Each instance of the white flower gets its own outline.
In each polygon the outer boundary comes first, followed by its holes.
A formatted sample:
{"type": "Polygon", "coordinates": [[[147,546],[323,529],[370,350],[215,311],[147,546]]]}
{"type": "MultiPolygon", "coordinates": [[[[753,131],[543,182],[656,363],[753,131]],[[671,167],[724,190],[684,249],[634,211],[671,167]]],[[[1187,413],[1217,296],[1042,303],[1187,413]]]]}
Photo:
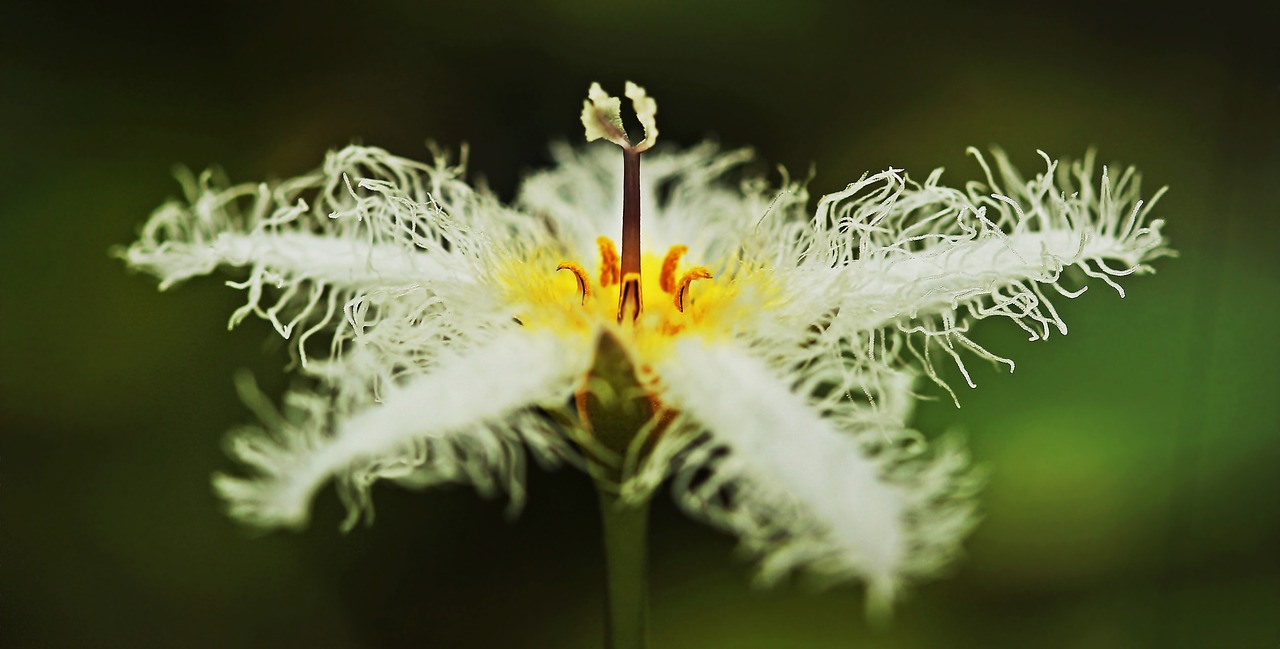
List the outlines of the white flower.
{"type": "Polygon", "coordinates": [[[159,276],[162,287],[228,265],[248,272],[235,286],[249,296],[231,324],[253,312],[286,337],[315,389],[290,394],[282,415],[265,408],[264,425],[232,435],[231,452],[251,469],[248,477],[217,476],[215,484],[235,517],[259,526],[301,526],[315,490],[334,479],[354,521],[369,510],[369,484],[382,477],[417,485],[466,480],[485,493],[506,490],[518,506],[526,447],[542,462],[569,461],[616,485],[625,498],[641,500],[666,479],[687,511],[737,534],[770,579],[804,566],[837,578],[860,577],[883,600],[906,579],[927,576],[953,556],[972,522],[976,480],[954,441],[926,452],[923,437],[907,428],[914,378],[921,373],[940,383],[934,364],[940,352],[953,359],[967,381],[960,349],[1003,362],[966,336],[971,323],[992,316],[1006,316],[1037,340],[1067,329],[1049,297],[1080,295],[1062,286],[1071,267],[1111,284],[1168,251],[1131,170],[1095,183],[1093,157],[1067,167],[1045,157],[1047,170],[1026,181],[997,152],[994,169],[975,151],[985,177],[958,190],[940,185],[940,170],[918,183],[895,169],[868,176],[820,200],[811,216],[800,183],[726,182],[751,155],[705,145],[678,152],[642,154],[656,142],[656,103],[632,83],[626,90],[647,136],[633,146],[619,118],[620,102],[593,85],[582,115],[588,139],[604,138],[623,148],[622,169],[613,147],[555,148],[558,166],[526,180],[515,208],[468,184],[443,155],[427,165],[361,146],[332,153],[317,172],[275,184],[226,186],[209,174],[185,180],[188,201],[160,207],[126,255],[129,264],[159,276]]]}

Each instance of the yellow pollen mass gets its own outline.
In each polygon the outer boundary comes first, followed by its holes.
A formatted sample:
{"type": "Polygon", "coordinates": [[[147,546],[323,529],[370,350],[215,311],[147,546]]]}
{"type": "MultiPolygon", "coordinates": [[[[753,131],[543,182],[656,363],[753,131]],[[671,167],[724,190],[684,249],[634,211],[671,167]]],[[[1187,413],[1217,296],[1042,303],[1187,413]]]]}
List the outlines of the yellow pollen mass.
{"type": "MultiPolygon", "coordinates": [[[[507,263],[496,276],[510,301],[519,306],[517,318],[523,326],[552,328],[568,335],[581,335],[607,328],[625,345],[638,361],[647,361],[668,349],[670,341],[681,335],[723,336],[732,333],[734,322],[760,307],[762,299],[773,292],[765,289],[772,284],[763,272],[732,271],[725,273],[723,279],[713,279],[708,267],[691,267],[677,280],[678,251],[682,255],[686,247],[677,246],[664,256],[647,252],[642,255],[642,271],[637,278],[633,272],[620,281],[607,273],[594,283],[579,261],[555,261],[549,252],[538,252],[534,258],[507,263]],[[647,300],[633,322],[629,316],[619,323],[620,294],[629,284],[650,295],[671,294],[671,298],[647,300]],[[711,279],[692,285],[697,279],[711,279]]],[[[612,246],[600,244],[601,266],[609,269],[612,246]]]]}

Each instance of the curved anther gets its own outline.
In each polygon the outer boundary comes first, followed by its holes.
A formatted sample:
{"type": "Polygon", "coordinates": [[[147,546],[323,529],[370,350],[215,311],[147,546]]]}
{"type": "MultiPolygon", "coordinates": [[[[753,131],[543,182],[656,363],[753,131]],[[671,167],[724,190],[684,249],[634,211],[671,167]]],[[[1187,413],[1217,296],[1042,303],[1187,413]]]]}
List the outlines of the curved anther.
{"type": "Polygon", "coordinates": [[[602,287],[607,287],[620,282],[620,259],[613,241],[608,237],[600,236],[597,241],[601,257],[600,283],[602,287]]]}
{"type": "Polygon", "coordinates": [[[660,286],[663,291],[669,294],[675,293],[676,288],[675,273],[678,267],[680,259],[687,251],[687,247],[683,245],[675,245],[668,252],[663,261],[660,277],[660,286]]]}
{"type": "Polygon", "coordinates": [[[563,262],[557,267],[557,271],[564,270],[569,270],[575,275],[581,296],[581,303],[585,304],[586,300],[591,294],[590,284],[585,271],[580,265],[572,262],[563,262]]]}
{"type": "Polygon", "coordinates": [[[685,299],[689,285],[695,280],[712,278],[712,275],[707,268],[699,266],[687,271],[680,281],[678,290],[675,295],[674,302],[678,311],[683,312],[685,305],[685,299]]]}

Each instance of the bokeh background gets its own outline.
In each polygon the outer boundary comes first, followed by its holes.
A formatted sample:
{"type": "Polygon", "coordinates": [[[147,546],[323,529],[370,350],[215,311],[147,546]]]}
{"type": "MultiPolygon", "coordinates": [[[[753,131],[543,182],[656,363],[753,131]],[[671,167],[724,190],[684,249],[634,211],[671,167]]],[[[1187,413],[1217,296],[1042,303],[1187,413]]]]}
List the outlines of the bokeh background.
{"type": "Polygon", "coordinates": [[[603,575],[594,498],[588,479],[575,471],[532,472],[529,505],[516,522],[504,520],[503,505],[461,488],[418,493],[379,487],[377,524],[343,536],[332,491],[320,494],[314,524],[304,533],[253,537],[223,517],[209,487],[209,474],[232,467],[220,449],[223,432],[253,417],[236,396],[232,376],[247,369],[275,396],[288,386],[283,347],[261,321],[225,330],[240,295],[207,278],[163,295],[107,252],[131,241],[150,210],[178,192],[170,165],[221,165],[234,180],[284,177],[311,169],[328,149],[358,141],[425,158],[424,140],[471,145],[473,172],[509,199],[522,176],[548,162],[547,142],[581,137],[577,114],[588,82],[640,81],[661,101],[663,143],[689,145],[711,137],[802,173],[815,162],[814,194],[835,191],[864,172],[896,165],[920,177],[940,165],[954,184],[978,176],[965,146],[1000,144],[1029,172],[1040,165],[1034,149],[1071,157],[1097,145],[1101,158],[1139,165],[1150,188],[1173,187],[1157,209],[1182,256],[1126,283],[1126,299],[1100,285],[1062,307],[1072,333],[1033,345],[1009,322],[980,327],[979,341],[1019,362],[1014,376],[973,361],[978,389],[923,405],[916,424],[930,434],[961,428],[990,474],[982,522],[952,575],[916,588],[885,632],[867,627],[857,586],[815,592],[798,583],[758,592],[729,538],[686,518],[659,496],[651,535],[654,648],[881,647],[1279,647],[1280,634],[1280,376],[1277,238],[1280,201],[1280,16],[1275,3],[1210,3],[1190,13],[1097,3],[726,1],[576,2],[171,3],[152,7],[116,3],[7,0],[0,12],[0,612],[0,647],[599,647],[603,575]]]}

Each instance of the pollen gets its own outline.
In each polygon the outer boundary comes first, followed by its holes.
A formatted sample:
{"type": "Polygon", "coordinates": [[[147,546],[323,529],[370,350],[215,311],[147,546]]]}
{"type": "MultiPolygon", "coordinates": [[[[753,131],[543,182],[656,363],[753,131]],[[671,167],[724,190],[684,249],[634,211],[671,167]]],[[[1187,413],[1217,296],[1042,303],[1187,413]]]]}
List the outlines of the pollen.
{"type": "MultiPolygon", "coordinates": [[[[512,315],[527,329],[549,328],[567,336],[589,335],[602,331],[610,331],[639,364],[652,362],[675,349],[672,343],[685,336],[719,337],[734,330],[734,323],[756,317],[785,298],[765,270],[742,266],[738,260],[711,258],[703,265],[682,265],[668,275],[672,292],[662,291],[664,258],[670,255],[666,247],[643,254],[643,271],[638,274],[628,273],[606,287],[594,270],[602,260],[594,254],[575,258],[570,250],[538,250],[528,257],[509,259],[493,277],[509,304],[515,307],[512,315]]],[[[704,261],[691,250],[685,255],[689,260],[704,261]]]]}

